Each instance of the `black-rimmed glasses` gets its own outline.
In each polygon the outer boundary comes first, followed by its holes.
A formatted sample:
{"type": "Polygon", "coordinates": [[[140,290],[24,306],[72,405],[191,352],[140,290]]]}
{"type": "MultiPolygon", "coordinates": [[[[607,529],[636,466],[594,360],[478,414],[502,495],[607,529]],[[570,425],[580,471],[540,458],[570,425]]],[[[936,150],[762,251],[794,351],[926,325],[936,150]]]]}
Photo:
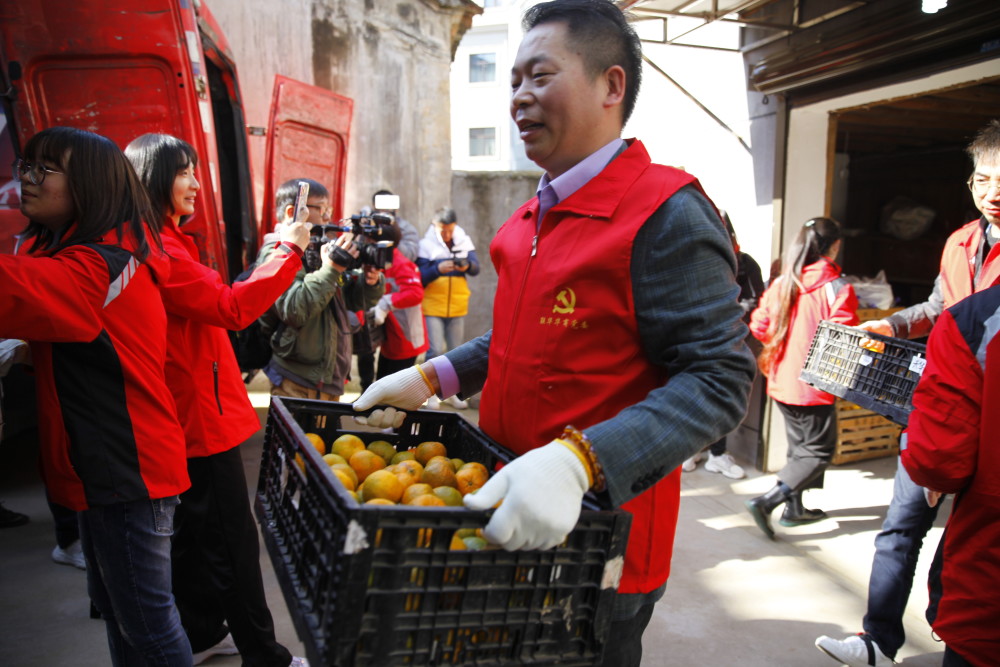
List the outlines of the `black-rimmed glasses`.
{"type": "Polygon", "coordinates": [[[14,180],[20,180],[26,177],[29,182],[34,185],[42,185],[47,173],[61,174],[65,173],[47,167],[43,164],[36,162],[29,162],[19,158],[12,163],[12,172],[14,180]]]}

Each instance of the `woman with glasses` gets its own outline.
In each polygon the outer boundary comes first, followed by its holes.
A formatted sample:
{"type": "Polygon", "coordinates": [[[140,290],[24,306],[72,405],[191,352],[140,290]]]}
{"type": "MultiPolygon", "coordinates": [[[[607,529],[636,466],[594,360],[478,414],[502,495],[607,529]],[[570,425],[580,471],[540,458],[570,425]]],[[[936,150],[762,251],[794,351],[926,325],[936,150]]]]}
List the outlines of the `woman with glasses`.
{"type": "Polygon", "coordinates": [[[822,488],[823,476],[836,445],[835,396],[811,387],[798,378],[820,320],[827,320],[847,325],[857,325],[857,300],[853,287],[842,278],[840,268],[835,262],[841,246],[841,226],[832,218],[818,217],[805,222],[784,258],[782,273],[762,295],[759,307],[751,313],[750,333],[764,344],[757,363],[767,378],[767,392],[784,417],[788,444],[787,464],[777,473],[776,485],[768,492],[745,503],[758,526],[771,540],[775,537],[770,520],[771,511],[785,503],[780,523],[785,526],[805,525],[826,518],[826,513],[803,507],[802,492],[810,488],[822,488]]]}
{"type": "Polygon", "coordinates": [[[244,664],[274,667],[305,664],[276,641],[272,617],[265,598],[259,563],[258,535],[250,507],[239,445],[260,429],[259,419],[249,400],[227,331],[245,328],[275,302],[295,278],[310,234],[301,222],[282,227],[278,249],[246,279],[229,287],[216,271],[199,263],[195,241],[183,231],[184,223],[195,213],[200,186],[196,177],[197,155],[188,143],[166,134],[146,134],[129,143],[125,153],[146,187],[171,270],[161,289],[167,316],[166,378],[184,428],[191,488],[183,493],[176,513],[173,546],[173,592],[197,664],[216,654],[241,654],[244,664]]]}
{"type": "Polygon", "coordinates": [[[170,537],[179,494],[189,487],[183,435],[164,376],[166,316],[158,288],[170,271],[159,249],[159,236],[143,223],[152,215],[148,197],[121,150],[107,138],[77,129],[56,126],[36,134],[25,146],[24,158],[13,165],[21,186],[21,210],[30,222],[21,236],[20,254],[0,256],[0,337],[29,340],[37,383],[40,445],[44,480],[52,500],[78,512],[90,595],[106,623],[112,665],[190,666],[192,653],[171,594],[170,537]]]}

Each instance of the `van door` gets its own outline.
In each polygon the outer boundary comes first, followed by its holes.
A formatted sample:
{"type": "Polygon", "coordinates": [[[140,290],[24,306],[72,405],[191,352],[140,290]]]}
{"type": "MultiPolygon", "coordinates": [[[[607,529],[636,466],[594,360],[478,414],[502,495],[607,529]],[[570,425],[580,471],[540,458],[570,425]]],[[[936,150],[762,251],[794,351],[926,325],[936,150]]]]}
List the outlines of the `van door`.
{"type": "Polygon", "coordinates": [[[353,103],[351,99],[321,88],[278,75],[275,79],[266,152],[266,173],[261,233],[272,227],[275,220],[274,195],[277,188],[286,180],[303,177],[315,180],[328,188],[334,221],[343,217],[343,199],[350,125],[352,117],[353,103]]]}
{"type": "Polygon", "coordinates": [[[106,136],[123,148],[134,138],[150,131],[171,134],[190,142],[200,157],[199,174],[203,191],[196,214],[185,226],[199,247],[201,261],[227,275],[224,227],[216,202],[218,165],[214,149],[214,123],[193,4],[184,0],[34,0],[27,2],[5,3],[0,11],[0,57],[11,88],[6,92],[16,128],[15,147],[18,151],[32,135],[45,128],[60,125],[73,126],[106,136]]]}

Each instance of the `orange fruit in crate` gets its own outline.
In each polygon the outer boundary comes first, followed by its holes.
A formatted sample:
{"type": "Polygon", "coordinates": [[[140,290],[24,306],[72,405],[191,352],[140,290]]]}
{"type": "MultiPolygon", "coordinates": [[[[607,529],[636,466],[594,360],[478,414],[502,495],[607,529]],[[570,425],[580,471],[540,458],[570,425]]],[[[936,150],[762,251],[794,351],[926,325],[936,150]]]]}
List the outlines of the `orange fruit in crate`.
{"type": "Polygon", "coordinates": [[[394,468],[397,473],[404,473],[411,475],[415,480],[419,480],[424,468],[420,463],[414,460],[406,460],[395,464],[394,468]]]}
{"type": "Polygon", "coordinates": [[[394,446],[389,442],[382,440],[372,441],[367,447],[367,450],[377,454],[383,458],[387,465],[391,463],[393,458],[397,452],[394,446]]]}
{"type": "Polygon", "coordinates": [[[466,550],[466,545],[462,538],[456,533],[452,537],[449,549],[452,550],[466,550]]]}
{"type": "Polygon", "coordinates": [[[379,498],[373,498],[364,502],[364,504],[369,505],[384,505],[393,506],[396,504],[390,500],[379,498]]]}
{"type": "Polygon", "coordinates": [[[392,458],[390,462],[392,464],[397,464],[402,461],[407,460],[415,460],[415,453],[411,450],[401,452],[397,452],[392,458]]]}
{"type": "Polygon", "coordinates": [[[356,488],[356,483],[352,477],[343,469],[331,469],[331,473],[335,476],[348,492],[353,492],[356,488]]]}
{"type": "Polygon", "coordinates": [[[468,462],[461,468],[473,468],[479,470],[482,474],[485,479],[489,479],[489,471],[487,467],[483,464],[478,462],[468,462]]]}
{"type": "Polygon", "coordinates": [[[421,475],[421,482],[427,483],[434,487],[447,486],[456,487],[456,474],[449,460],[443,457],[428,461],[421,475]]]}
{"type": "Polygon", "coordinates": [[[356,489],[358,485],[358,474],[347,464],[335,464],[330,467],[332,472],[340,471],[349,477],[352,482],[351,489],[356,489]]]}
{"type": "Polygon", "coordinates": [[[413,506],[445,506],[445,502],[431,493],[421,495],[405,504],[413,506]]]}
{"type": "Polygon", "coordinates": [[[427,462],[432,458],[436,456],[447,456],[447,451],[444,443],[433,441],[419,443],[415,451],[415,456],[417,461],[426,466],[427,462]]]}
{"type": "Polygon", "coordinates": [[[379,455],[367,450],[362,450],[355,453],[350,457],[349,462],[350,467],[354,469],[358,476],[359,481],[362,482],[373,472],[383,470],[386,466],[385,460],[379,455]]]}
{"type": "Polygon", "coordinates": [[[463,504],[461,492],[456,488],[449,486],[441,486],[434,488],[432,493],[443,501],[447,506],[462,506],[463,504]]]}
{"type": "Polygon", "coordinates": [[[324,441],[322,437],[315,433],[306,433],[305,435],[306,439],[310,441],[317,450],[322,457],[326,452],[326,446],[324,441]]]}
{"type": "Polygon", "coordinates": [[[475,491],[482,487],[489,477],[478,468],[465,466],[456,473],[456,477],[457,489],[464,495],[475,491]]]}
{"type": "Polygon", "coordinates": [[[451,458],[450,460],[454,469],[456,472],[462,468],[465,464],[464,460],[457,458],[451,458]]]}
{"type": "Polygon", "coordinates": [[[365,450],[365,444],[358,436],[351,434],[345,434],[338,437],[332,444],[331,451],[349,461],[351,456],[356,452],[365,450]]]}
{"type": "Polygon", "coordinates": [[[336,454],[332,453],[327,454],[323,455],[323,459],[327,464],[331,466],[335,464],[347,464],[348,462],[342,457],[336,454]]]}
{"type": "Polygon", "coordinates": [[[364,498],[366,502],[372,499],[381,498],[395,503],[399,502],[405,489],[402,484],[393,473],[383,470],[378,470],[371,473],[363,482],[361,486],[360,495],[364,498]]]}
{"type": "Polygon", "coordinates": [[[433,488],[429,484],[423,483],[414,483],[406,488],[403,493],[401,500],[402,504],[413,504],[412,501],[420,496],[432,494],[433,488]]]}

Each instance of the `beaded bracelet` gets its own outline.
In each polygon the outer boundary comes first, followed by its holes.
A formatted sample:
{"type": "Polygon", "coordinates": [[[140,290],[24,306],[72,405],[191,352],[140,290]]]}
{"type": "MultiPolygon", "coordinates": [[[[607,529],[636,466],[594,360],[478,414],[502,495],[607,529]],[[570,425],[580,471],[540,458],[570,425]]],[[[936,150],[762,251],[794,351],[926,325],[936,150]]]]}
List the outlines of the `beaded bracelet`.
{"type": "Polygon", "coordinates": [[[573,444],[566,440],[558,438],[554,441],[562,445],[576,456],[585,470],[588,482],[588,489],[592,487],[594,482],[592,467],[589,461],[575,444],[573,444]]]}
{"type": "Polygon", "coordinates": [[[585,434],[571,425],[567,425],[559,439],[573,445],[587,460],[590,464],[590,468],[594,482],[591,488],[595,491],[603,491],[606,487],[606,478],[602,467],[593,448],[591,443],[585,434]]]}
{"type": "Polygon", "coordinates": [[[427,375],[418,363],[416,368],[429,389],[430,389],[432,395],[437,393],[432,383],[427,375]]]}

